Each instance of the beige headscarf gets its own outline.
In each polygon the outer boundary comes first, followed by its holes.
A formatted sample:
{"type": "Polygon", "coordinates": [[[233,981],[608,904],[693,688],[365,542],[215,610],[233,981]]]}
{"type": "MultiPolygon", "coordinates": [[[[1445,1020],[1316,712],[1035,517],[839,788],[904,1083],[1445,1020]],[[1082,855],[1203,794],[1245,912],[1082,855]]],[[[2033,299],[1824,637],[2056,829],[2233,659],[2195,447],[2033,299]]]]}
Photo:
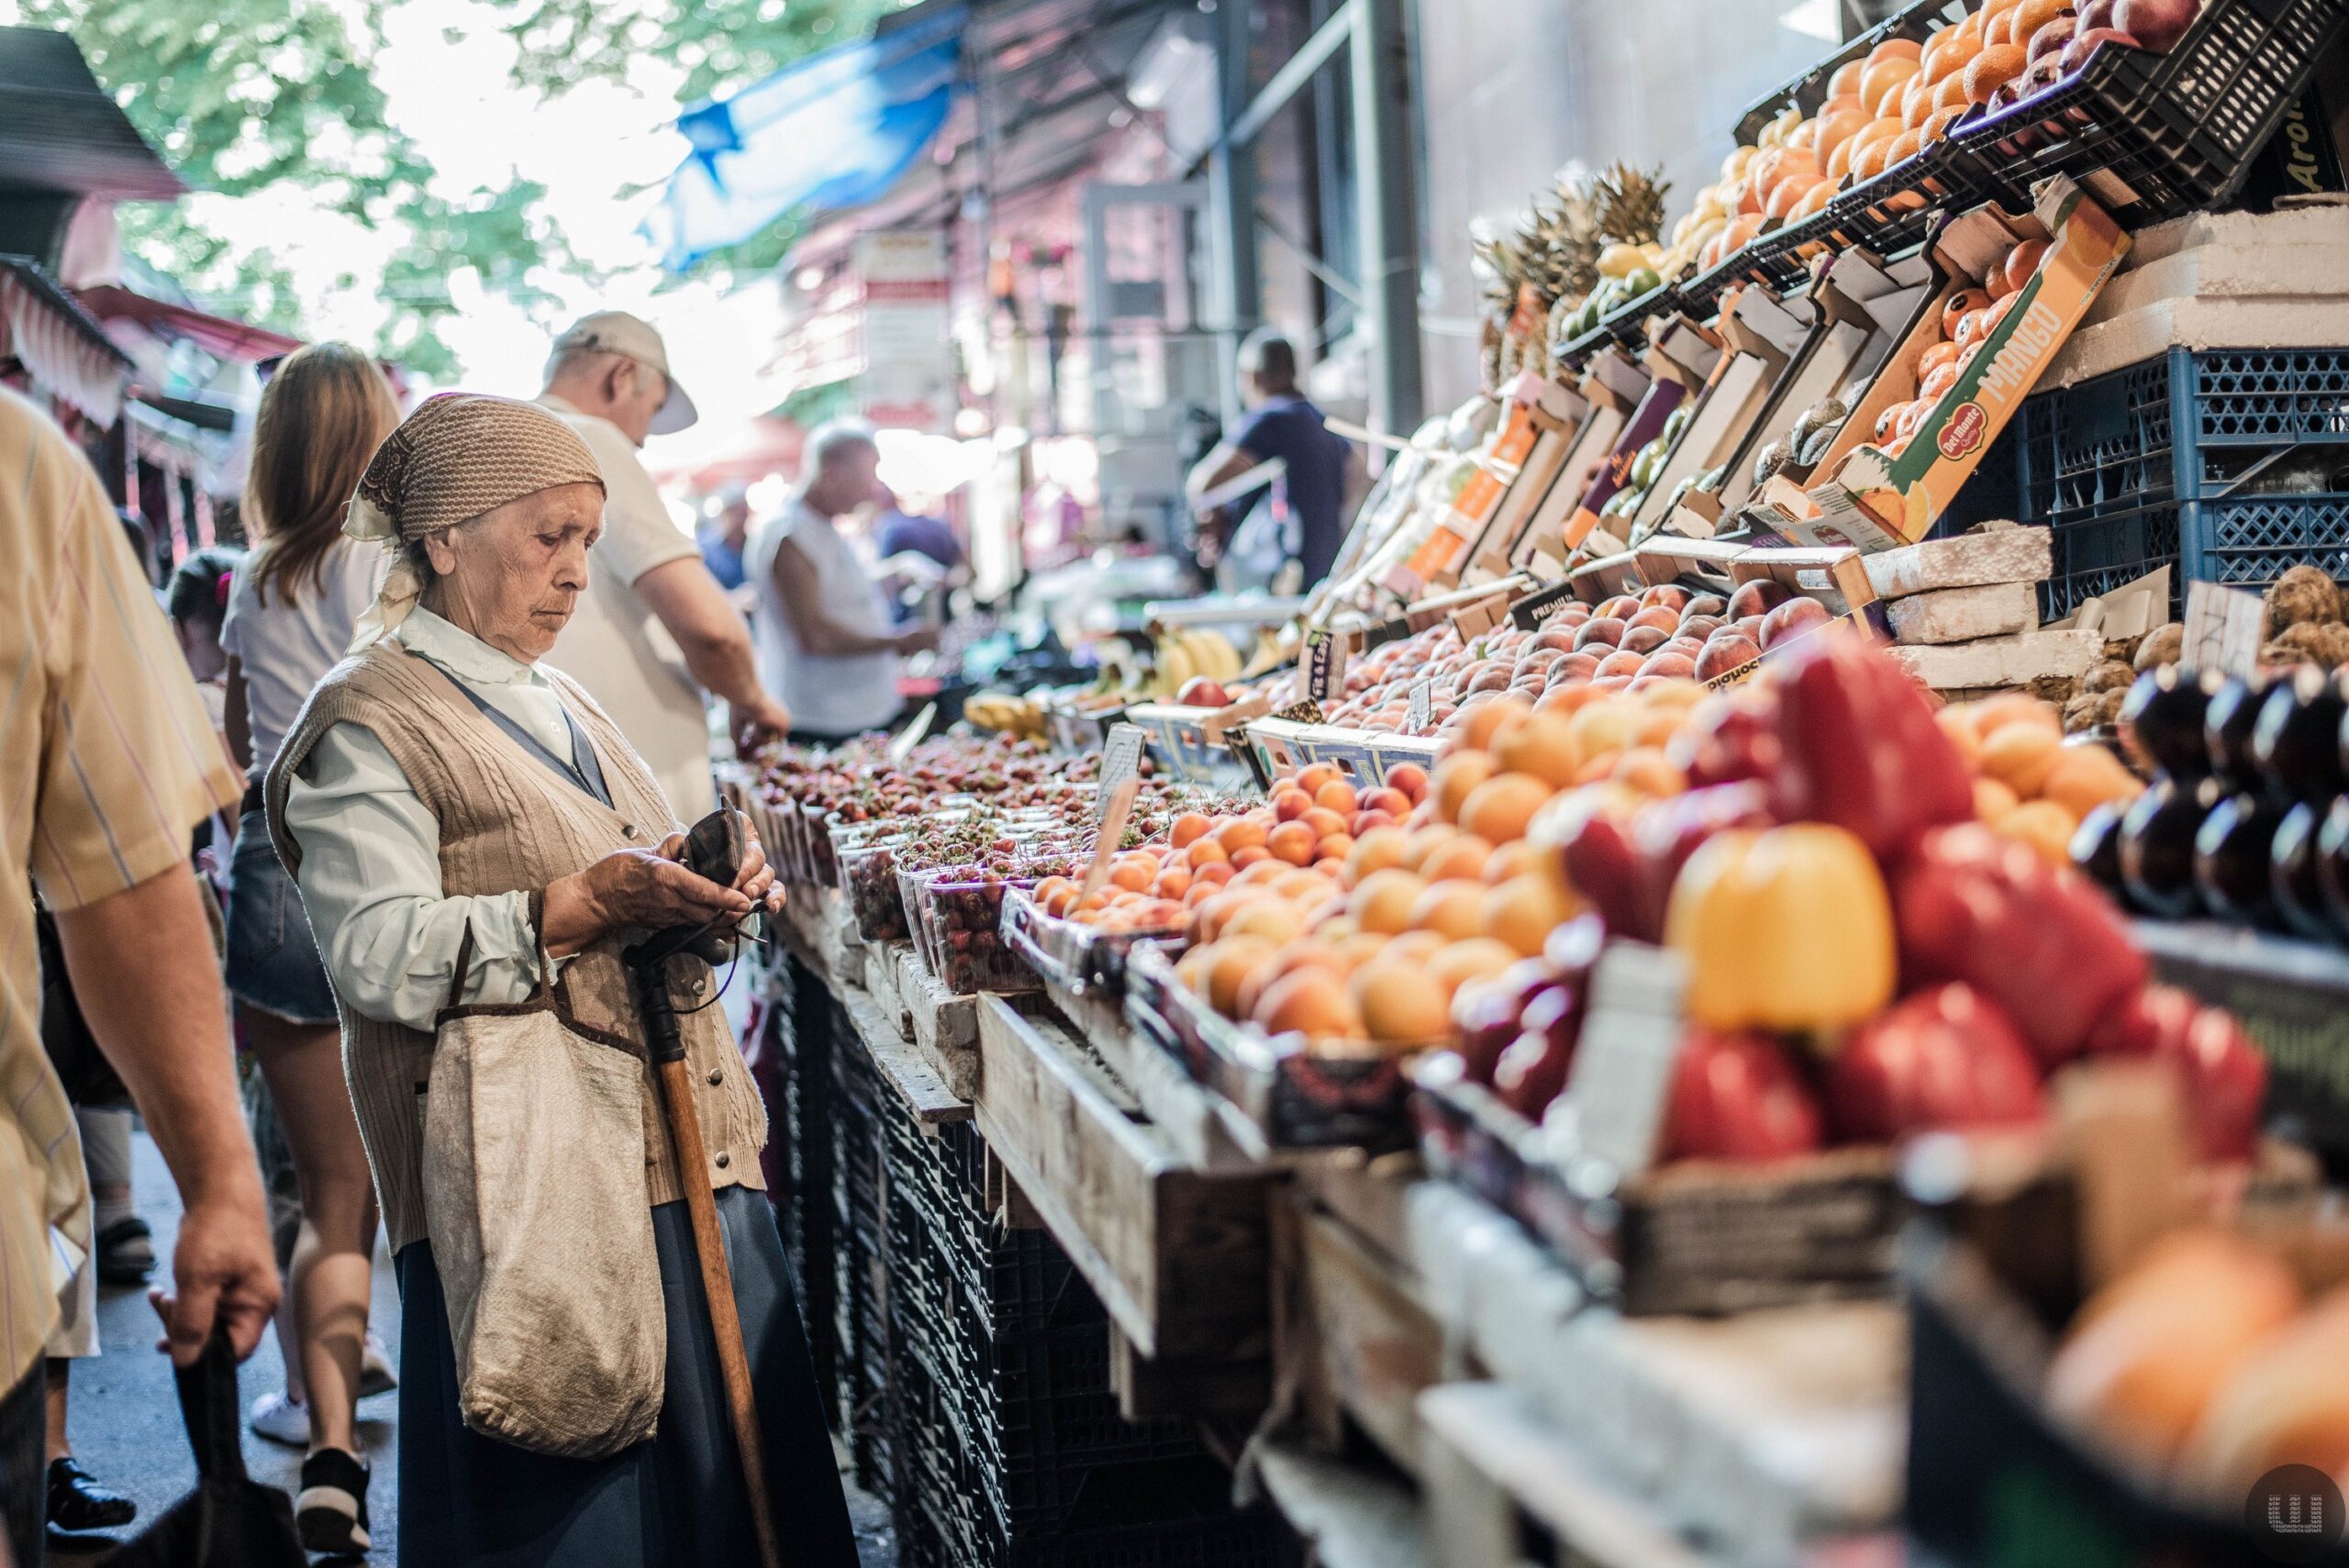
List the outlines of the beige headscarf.
{"type": "Polygon", "coordinates": [[[358,652],[397,627],[419,599],[424,581],[403,548],[406,544],[544,489],[578,482],[605,486],[594,456],[573,430],[555,416],[534,404],[484,395],[449,393],[428,398],[388,436],[372,457],[351,503],[342,530],[349,538],[381,542],[395,559],[377,601],[360,622],[350,651],[358,652]]]}

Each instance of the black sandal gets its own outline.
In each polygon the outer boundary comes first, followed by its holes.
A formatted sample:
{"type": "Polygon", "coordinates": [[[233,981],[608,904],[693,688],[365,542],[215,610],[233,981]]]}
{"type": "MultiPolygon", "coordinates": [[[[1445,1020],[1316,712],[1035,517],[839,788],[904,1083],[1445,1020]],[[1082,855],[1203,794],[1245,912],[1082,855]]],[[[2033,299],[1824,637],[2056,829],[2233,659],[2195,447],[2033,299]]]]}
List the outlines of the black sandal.
{"type": "Polygon", "coordinates": [[[75,1532],[118,1528],[131,1523],[137,1517],[137,1503],[95,1480],[71,1455],[51,1461],[47,1471],[47,1518],[50,1526],[61,1531],[75,1532]]]}
{"type": "Polygon", "coordinates": [[[156,1264],[150,1225],[134,1215],[113,1221],[95,1235],[95,1243],[98,1278],[102,1284],[114,1286],[139,1285],[148,1281],[156,1264]]]}
{"type": "Polygon", "coordinates": [[[367,1504],[370,1471],[354,1454],[328,1447],[307,1456],[300,1471],[301,1489],[295,1503],[295,1520],[302,1545],[309,1551],[348,1555],[368,1552],[371,1546],[367,1504]]]}

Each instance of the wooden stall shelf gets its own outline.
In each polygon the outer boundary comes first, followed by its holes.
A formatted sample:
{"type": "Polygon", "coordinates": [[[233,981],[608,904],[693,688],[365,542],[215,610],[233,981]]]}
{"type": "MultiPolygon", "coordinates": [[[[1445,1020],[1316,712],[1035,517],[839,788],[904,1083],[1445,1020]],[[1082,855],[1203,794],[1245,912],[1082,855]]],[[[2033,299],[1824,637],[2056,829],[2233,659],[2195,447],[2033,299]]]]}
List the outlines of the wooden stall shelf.
{"type": "Polygon", "coordinates": [[[1267,1408],[1272,1394],[1272,1369],[1268,1360],[1154,1359],[1143,1355],[1113,1322],[1109,1327],[1110,1380],[1123,1419],[1140,1422],[1177,1416],[1237,1423],[1242,1431],[1251,1429],[1267,1408]]]}
{"type": "Polygon", "coordinates": [[[1557,1552],[1546,1561],[1604,1568],[1711,1568],[1719,1561],[1693,1549],[1662,1519],[1607,1481],[1526,1391],[1497,1384],[1474,1383],[1432,1387],[1419,1396],[1423,1485],[1431,1568],[1521,1568],[1533,1562],[1521,1521],[1529,1517],[1546,1533],[1557,1552]]]}
{"type": "Polygon", "coordinates": [[[1440,1379],[1442,1347],[1440,1325],[1419,1301],[1417,1282],[1407,1268],[1319,1207],[1302,1187],[1276,1198],[1275,1362],[1283,1390],[1293,1390],[1305,1429],[1320,1447],[1334,1452],[1342,1448],[1347,1417],[1374,1440],[1391,1461],[1409,1473],[1419,1468],[1418,1396],[1440,1379]]]}
{"type": "Polygon", "coordinates": [[[969,1101],[954,1094],[930,1067],[880,1002],[860,987],[837,987],[834,992],[858,1036],[880,1069],[882,1076],[904,1101],[925,1133],[934,1134],[941,1125],[972,1120],[974,1112],[969,1101]]]}
{"type": "Polygon", "coordinates": [[[918,1052],[949,1091],[962,1098],[974,1101],[980,1089],[976,996],[954,995],[923,964],[918,952],[908,943],[897,951],[895,961],[896,989],[907,1013],[910,1036],[918,1052]]]}
{"type": "Polygon", "coordinates": [[[875,1003],[895,1020],[898,1032],[911,1039],[913,1032],[913,1012],[901,970],[908,959],[919,965],[911,942],[895,941],[874,946],[868,943],[868,961],[865,967],[865,984],[875,1003]]]}
{"type": "Polygon", "coordinates": [[[1158,1360],[1262,1361],[1270,1350],[1267,1173],[1211,1174],[1186,1164],[1134,1104],[1121,1105],[1105,1073],[1087,1062],[1082,1045],[1051,1017],[1029,1017],[1004,996],[986,995],[977,999],[983,1084],[977,1123],[993,1153],[1106,1305],[1113,1320],[1141,1353],[1158,1360]]]}
{"type": "Polygon", "coordinates": [[[1256,1476],[1292,1527],[1312,1546],[1312,1560],[1325,1568],[1431,1568],[1427,1524],[1419,1501],[1402,1481],[1323,1456],[1292,1444],[1275,1442],[1255,1449],[1256,1476]]]}

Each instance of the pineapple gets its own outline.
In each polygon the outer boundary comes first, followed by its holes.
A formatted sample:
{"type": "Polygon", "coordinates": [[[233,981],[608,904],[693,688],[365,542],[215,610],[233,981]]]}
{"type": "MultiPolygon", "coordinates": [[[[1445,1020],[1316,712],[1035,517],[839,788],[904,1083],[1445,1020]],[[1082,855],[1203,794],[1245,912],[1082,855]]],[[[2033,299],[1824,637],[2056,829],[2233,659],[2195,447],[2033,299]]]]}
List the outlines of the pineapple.
{"type": "Polygon", "coordinates": [[[1660,240],[1668,183],[1658,178],[1661,170],[1644,171],[1619,161],[1593,180],[1590,196],[1597,233],[1608,239],[1641,247],[1660,240]]]}

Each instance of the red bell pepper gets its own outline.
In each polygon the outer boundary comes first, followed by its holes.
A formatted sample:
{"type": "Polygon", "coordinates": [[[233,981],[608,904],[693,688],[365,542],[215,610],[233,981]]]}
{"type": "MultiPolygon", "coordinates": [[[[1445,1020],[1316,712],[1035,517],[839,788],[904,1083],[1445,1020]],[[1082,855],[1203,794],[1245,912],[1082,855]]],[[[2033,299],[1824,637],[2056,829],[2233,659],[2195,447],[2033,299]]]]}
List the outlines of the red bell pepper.
{"type": "Polygon", "coordinates": [[[2044,1069],[2052,1069],[2082,1051],[2101,1018],[2129,1000],[2146,983],[2147,966],[2108,897],[2075,872],[2053,865],[2033,851],[1976,824],[1932,831],[1893,874],[1892,892],[1904,987],[1962,980],[1998,1005],[2018,1025],[2044,1069]]]}
{"type": "Polygon", "coordinates": [[[1779,821],[1824,821],[1853,832],[1887,864],[1906,854],[1931,828],[1972,821],[1975,809],[1970,769],[1934,719],[1927,701],[1903,671],[1871,639],[1850,634],[1809,636],[1788,653],[1779,697],[1780,759],[1770,780],[1773,809],[1779,821]]]}
{"type": "Polygon", "coordinates": [[[1817,1150],[1821,1145],[1822,1121],[1820,1107],[1783,1048],[1764,1035],[1690,1028],[1684,1037],[1674,1067],[1663,1138],[1663,1159],[1711,1157],[1753,1160],[1779,1158],[1817,1150]]]}
{"type": "Polygon", "coordinates": [[[2044,1109],[2036,1066],[2015,1025],[2000,1008],[1966,985],[1951,984],[1911,995],[1858,1030],[1826,1066],[1826,1092],[1835,1126],[1842,1136],[1861,1141],[1887,1141],[1913,1132],[2026,1123],[2039,1118],[2044,1109]]]}

